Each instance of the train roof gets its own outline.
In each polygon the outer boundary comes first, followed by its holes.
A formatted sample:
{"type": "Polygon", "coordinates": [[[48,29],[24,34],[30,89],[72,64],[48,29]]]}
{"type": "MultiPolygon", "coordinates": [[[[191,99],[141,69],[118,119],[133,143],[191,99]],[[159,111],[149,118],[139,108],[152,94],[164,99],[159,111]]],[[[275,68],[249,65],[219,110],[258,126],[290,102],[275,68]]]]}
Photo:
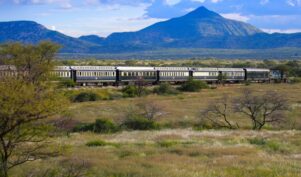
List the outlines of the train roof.
{"type": "Polygon", "coordinates": [[[188,71],[191,70],[187,67],[155,67],[155,70],[164,71],[188,71]]]}
{"type": "Polygon", "coordinates": [[[63,70],[63,71],[67,70],[71,70],[70,66],[57,66],[53,69],[58,71],[59,70],[63,70]]]}
{"type": "Polygon", "coordinates": [[[117,68],[114,66],[71,66],[71,69],[78,70],[94,71],[95,70],[114,70],[117,68]]]}
{"type": "Polygon", "coordinates": [[[124,71],[155,71],[155,68],[153,67],[140,67],[136,66],[138,67],[124,66],[119,66],[115,68],[119,69],[117,70],[124,71]]]}
{"type": "Polygon", "coordinates": [[[192,70],[196,71],[200,71],[207,72],[205,71],[217,72],[218,70],[218,68],[192,68],[192,70]]]}
{"type": "Polygon", "coordinates": [[[218,68],[218,71],[227,72],[242,72],[245,70],[242,68],[218,68]]]}
{"type": "Polygon", "coordinates": [[[270,72],[270,70],[269,69],[257,68],[244,68],[249,72],[270,72]]]}

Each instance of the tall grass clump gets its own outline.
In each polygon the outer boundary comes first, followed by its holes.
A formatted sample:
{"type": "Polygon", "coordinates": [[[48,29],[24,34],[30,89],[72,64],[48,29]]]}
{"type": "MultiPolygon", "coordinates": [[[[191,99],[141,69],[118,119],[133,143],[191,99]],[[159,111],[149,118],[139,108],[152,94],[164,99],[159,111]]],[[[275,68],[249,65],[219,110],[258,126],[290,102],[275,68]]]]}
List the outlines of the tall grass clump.
{"type": "Polygon", "coordinates": [[[95,141],[90,141],[86,143],[86,146],[91,147],[106,146],[107,144],[105,141],[101,140],[93,140],[95,141]]]}

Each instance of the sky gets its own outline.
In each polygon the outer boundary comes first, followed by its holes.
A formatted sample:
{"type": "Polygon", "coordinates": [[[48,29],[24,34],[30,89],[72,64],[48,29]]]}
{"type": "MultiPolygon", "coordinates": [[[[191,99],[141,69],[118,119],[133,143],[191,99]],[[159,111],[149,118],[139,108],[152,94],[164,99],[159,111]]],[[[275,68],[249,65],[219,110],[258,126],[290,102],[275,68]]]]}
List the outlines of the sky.
{"type": "Polygon", "coordinates": [[[288,33],[301,32],[301,0],[0,0],[0,21],[5,21],[28,20],[35,21],[45,26],[50,29],[58,31],[74,37],[78,37],[84,35],[94,34],[105,37],[114,32],[136,31],[155,23],[172,18],[181,16],[201,6],[205,7],[220,14],[224,17],[249,23],[269,33],[276,32],[288,33]]]}

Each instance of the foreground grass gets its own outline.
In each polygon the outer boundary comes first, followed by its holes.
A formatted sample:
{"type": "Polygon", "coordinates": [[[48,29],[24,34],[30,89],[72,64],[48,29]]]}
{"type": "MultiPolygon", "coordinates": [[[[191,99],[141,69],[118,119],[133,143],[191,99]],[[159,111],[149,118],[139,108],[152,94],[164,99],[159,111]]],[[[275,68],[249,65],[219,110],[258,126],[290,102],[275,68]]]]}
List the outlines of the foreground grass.
{"type": "MultiPolygon", "coordinates": [[[[98,135],[90,133],[73,134],[69,137],[63,137],[55,139],[55,143],[64,144],[67,148],[64,158],[73,158],[85,160],[91,164],[89,171],[91,176],[104,177],[108,176],[125,177],[139,177],[144,176],[148,177],[155,176],[161,177],[172,176],[176,177],[209,176],[227,177],[234,176],[270,176],[272,177],[277,176],[281,177],[286,176],[299,176],[301,172],[301,131],[264,131],[260,132],[248,131],[195,131],[191,129],[175,129],[173,130],[120,132],[116,134],[102,135],[98,135]],[[87,143],[93,141],[102,141],[101,146],[87,146],[87,143]]],[[[39,167],[55,164],[58,159],[51,159],[53,160],[41,161],[25,165],[15,173],[21,174],[39,167]]]]}

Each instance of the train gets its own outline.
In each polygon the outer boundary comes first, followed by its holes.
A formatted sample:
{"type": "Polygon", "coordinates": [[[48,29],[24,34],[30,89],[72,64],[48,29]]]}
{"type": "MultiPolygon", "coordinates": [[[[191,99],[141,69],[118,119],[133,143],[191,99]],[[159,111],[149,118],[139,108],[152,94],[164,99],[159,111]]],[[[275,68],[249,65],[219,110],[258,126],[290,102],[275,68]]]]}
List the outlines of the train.
{"type": "Polygon", "coordinates": [[[97,85],[103,86],[112,85],[127,85],[133,83],[142,82],[152,84],[156,84],[164,82],[175,83],[181,83],[186,82],[189,78],[193,78],[195,80],[200,80],[209,83],[217,83],[221,81],[230,83],[249,82],[279,82],[285,80],[285,75],[282,71],[262,68],[221,68],[189,67],[152,67],[130,66],[58,66],[54,68],[53,74],[62,79],[71,79],[80,86],[97,85]]]}

